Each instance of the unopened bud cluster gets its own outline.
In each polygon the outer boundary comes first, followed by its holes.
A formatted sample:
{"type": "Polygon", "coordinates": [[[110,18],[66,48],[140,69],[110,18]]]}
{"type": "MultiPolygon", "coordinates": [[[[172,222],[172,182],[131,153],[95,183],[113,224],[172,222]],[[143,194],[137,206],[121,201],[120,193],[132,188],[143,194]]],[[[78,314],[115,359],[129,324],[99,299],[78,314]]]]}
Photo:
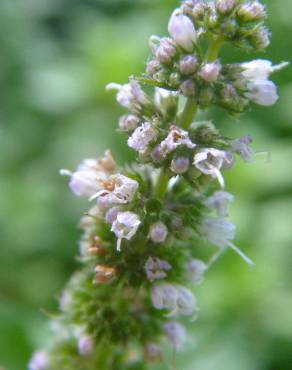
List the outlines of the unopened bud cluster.
{"type": "Polygon", "coordinates": [[[252,162],[256,154],[252,147],[252,138],[248,135],[234,139],[222,135],[211,121],[198,121],[194,117],[197,110],[213,105],[219,105],[231,113],[240,112],[251,102],[266,106],[274,104],[278,97],[276,85],[268,79],[272,73],[285,67],[287,62],[274,66],[267,60],[257,59],[246,63],[224,64],[219,59],[219,49],[224,41],[246,49],[263,49],[269,44],[268,31],[261,25],[266,16],[265,7],[258,1],[220,0],[212,1],[186,0],[172,14],[168,25],[169,37],[162,38],[153,35],[149,41],[153,57],[147,64],[147,76],[130,80],[126,85],[110,84],[107,88],[117,90],[116,100],[126,111],[119,120],[117,130],[126,135],[127,146],[137,154],[137,163],[123,167],[117,164],[109,149],[101,158],[85,159],[75,171],[61,170],[61,174],[69,177],[69,187],[76,196],[86,198],[92,203],[90,208],[79,224],[84,233],[79,243],[81,269],[72,276],[60,299],[60,316],[51,324],[56,338],[47,352],[37,351],[29,363],[29,370],[129,369],[140,368],[149,362],[164,361],[162,341],[166,340],[176,352],[182,349],[188,333],[179,321],[180,317],[196,318],[198,311],[198,302],[193,292],[195,284],[202,282],[204,275],[221,253],[228,249],[234,250],[249,266],[254,264],[234,243],[236,228],[228,218],[230,204],[235,198],[225,190],[224,172],[231,169],[237,157],[246,162],[252,162]],[[199,245],[201,240],[212,245],[215,251],[203,260],[193,244],[199,245]],[[151,93],[144,91],[143,84],[148,84],[153,88],[151,93]]]}

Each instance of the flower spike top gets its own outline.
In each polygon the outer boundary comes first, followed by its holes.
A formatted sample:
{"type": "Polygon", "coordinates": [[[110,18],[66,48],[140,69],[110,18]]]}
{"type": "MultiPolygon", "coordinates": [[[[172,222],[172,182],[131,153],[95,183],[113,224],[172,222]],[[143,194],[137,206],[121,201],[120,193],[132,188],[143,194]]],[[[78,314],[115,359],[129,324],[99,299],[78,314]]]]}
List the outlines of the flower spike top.
{"type": "Polygon", "coordinates": [[[201,121],[196,115],[212,106],[220,107],[232,115],[242,114],[253,103],[263,106],[272,106],[278,99],[278,88],[270,78],[272,74],[287,66],[286,61],[274,66],[270,60],[259,59],[236,63],[224,63],[220,53],[227,43],[248,52],[264,50],[270,44],[270,32],[264,24],[267,14],[265,6],[259,0],[185,0],[172,12],[168,25],[168,35],[164,37],[151,36],[149,44],[152,55],[147,63],[145,74],[139,77],[131,77],[127,84],[110,83],[106,89],[116,91],[117,102],[125,111],[118,123],[118,131],[126,136],[125,143],[136,155],[136,162],[126,166],[118,166],[109,150],[101,158],[84,160],[75,171],[61,170],[61,174],[69,177],[69,186],[74,195],[89,198],[91,207],[79,224],[84,233],[79,243],[81,268],[72,277],[63,292],[60,302],[60,313],[53,325],[55,338],[47,351],[41,350],[34,354],[28,366],[29,370],[47,370],[114,369],[129,370],[135,368],[147,369],[150,361],[167,362],[163,353],[163,341],[167,341],[175,353],[183,349],[188,334],[179,321],[182,315],[189,320],[198,314],[198,304],[194,294],[195,284],[202,282],[205,274],[222,253],[233,250],[249,266],[255,266],[250,258],[234,244],[236,226],[228,219],[230,203],[235,201],[235,196],[222,189],[229,186],[224,177],[226,171],[231,169],[238,157],[250,164],[256,153],[252,146],[252,137],[248,134],[239,138],[225,137],[216,127],[215,120],[201,121]],[[208,257],[203,260],[200,255],[200,241],[209,244],[208,257]]]}

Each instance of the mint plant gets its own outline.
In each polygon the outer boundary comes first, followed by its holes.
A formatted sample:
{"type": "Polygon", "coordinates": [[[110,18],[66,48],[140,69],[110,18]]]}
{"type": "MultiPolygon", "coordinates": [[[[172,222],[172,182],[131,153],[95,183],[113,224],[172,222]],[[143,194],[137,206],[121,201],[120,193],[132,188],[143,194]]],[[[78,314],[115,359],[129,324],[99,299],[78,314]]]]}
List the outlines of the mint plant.
{"type": "Polygon", "coordinates": [[[258,1],[224,0],[185,0],[172,14],[169,21],[167,37],[151,36],[150,41],[151,56],[147,63],[145,75],[130,78],[126,85],[108,84],[108,90],[117,90],[117,102],[128,112],[119,119],[118,130],[127,136],[127,146],[137,153],[137,162],[124,166],[118,165],[108,149],[101,158],[84,160],[75,171],[61,170],[61,175],[68,175],[70,189],[77,196],[88,198],[92,206],[79,224],[83,232],[80,242],[80,270],[73,275],[60,297],[60,312],[52,321],[53,339],[49,349],[35,352],[29,364],[29,370],[148,369],[150,362],[162,362],[165,368],[176,368],[164,353],[165,342],[172,347],[175,354],[183,348],[187,333],[179,317],[190,317],[190,326],[198,311],[198,304],[193,291],[215,261],[227,250],[235,251],[250,267],[254,263],[234,244],[235,227],[228,217],[228,207],[235,197],[225,190],[224,172],[231,169],[237,157],[252,163],[255,153],[251,146],[252,139],[249,135],[239,138],[224,137],[216,127],[216,120],[200,121],[195,114],[216,105],[235,117],[241,114],[253,103],[263,106],[273,105],[278,99],[277,87],[269,78],[271,74],[285,67],[287,62],[275,66],[268,60],[258,59],[241,63],[223,64],[219,54],[226,43],[249,52],[263,50],[270,44],[270,31],[263,25],[267,15],[265,6],[258,1]]]}

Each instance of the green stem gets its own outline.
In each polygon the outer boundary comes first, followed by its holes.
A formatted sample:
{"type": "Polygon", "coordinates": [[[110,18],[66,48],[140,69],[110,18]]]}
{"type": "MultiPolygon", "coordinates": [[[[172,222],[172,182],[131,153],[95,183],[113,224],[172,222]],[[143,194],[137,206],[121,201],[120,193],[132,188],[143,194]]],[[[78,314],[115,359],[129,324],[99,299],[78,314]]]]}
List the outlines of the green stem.
{"type": "Polygon", "coordinates": [[[196,102],[194,98],[188,98],[185,105],[183,112],[182,111],[180,122],[181,120],[180,126],[184,129],[188,129],[193,120],[197,110],[197,106],[196,102]]]}
{"type": "Polygon", "coordinates": [[[219,52],[220,49],[223,43],[223,40],[221,36],[218,36],[214,38],[213,39],[210,43],[209,47],[206,54],[206,61],[208,62],[212,62],[217,59],[219,52]]]}
{"type": "Polygon", "coordinates": [[[155,189],[155,195],[158,199],[162,199],[165,195],[167,191],[168,181],[169,183],[169,175],[167,171],[162,168],[160,172],[159,176],[155,189]]]}

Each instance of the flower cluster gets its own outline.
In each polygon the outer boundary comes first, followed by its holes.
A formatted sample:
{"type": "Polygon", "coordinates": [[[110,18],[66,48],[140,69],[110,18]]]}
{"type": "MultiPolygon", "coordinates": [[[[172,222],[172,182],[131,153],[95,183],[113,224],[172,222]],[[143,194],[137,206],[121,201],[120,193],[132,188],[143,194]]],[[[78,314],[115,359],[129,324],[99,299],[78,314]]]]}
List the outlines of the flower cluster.
{"type": "Polygon", "coordinates": [[[230,113],[242,112],[250,101],[265,106],[274,104],[278,97],[276,85],[268,79],[272,73],[284,67],[286,63],[273,66],[270,61],[258,59],[250,62],[223,65],[219,58],[219,50],[224,41],[247,50],[264,49],[269,43],[269,33],[263,24],[266,14],[265,8],[259,1],[219,0],[185,0],[171,15],[168,27],[169,37],[151,36],[150,43],[153,58],[147,62],[147,74],[124,85],[110,84],[107,88],[117,90],[117,102],[128,112],[119,119],[118,130],[127,135],[127,146],[137,153],[138,163],[123,167],[118,166],[110,151],[106,151],[102,158],[84,160],[75,171],[61,170],[61,174],[70,176],[69,186],[74,195],[88,198],[92,206],[79,225],[84,232],[79,244],[82,269],[71,278],[60,299],[61,314],[52,324],[57,337],[48,352],[40,351],[33,356],[29,366],[29,370],[79,369],[85,364],[85,368],[116,369],[129,369],[155,361],[165,361],[160,340],[166,339],[175,351],[181,350],[186,339],[186,331],[179,321],[180,316],[197,317],[198,307],[192,286],[202,281],[206,272],[222,253],[229,248],[237,253],[250,267],[254,263],[234,244],[235,227],[228,217],[229,204],[234,201],[234,196],[225,191],[224,171],[231,169],[238,156],[246,162],[252,162],[255,154],[251,146],[253,140],[249,135],[234,139],[222,135],[211,121],[195,120],[196,111],[213,104],[223,107],[230,113]],[[204,260],[192,245],[202,240],[214,246],[208,260],[204,260]],[[144,91],[143,83],[153,88],[153,94],[144,91]]]}
{"type": "Polygon", "coordinates": [[[270,61],[264,60],[256,60],[250,63],[241,63],[224,65],[217,56],[217,51],[224,42],[229,42],[238,47],[253,50],[264,50],[269,44],[269,31],[263,24],[266,17],[266,9],[259,1],[219,0],[212,1],[196,0],[186,0],[173,12],[168,25],[169,37],[160,38],[156,36],[150,37],[150,46],[153,56],[147,63],[145,79],[149,78],[153,85],[164,87],[188,97],[192,97],[201,109],[215,104],[233,113],[241,113],[250,102],[266,106],[274,104],[278,98],[276,86],[268,78],[271,73],[285,66],[286,63],[273,67],[270,61]],[[213,36],[209,49],[205,51],[204,44],[213,36]],[[256,73],[260,70],[260,74],[256,73]]]}

